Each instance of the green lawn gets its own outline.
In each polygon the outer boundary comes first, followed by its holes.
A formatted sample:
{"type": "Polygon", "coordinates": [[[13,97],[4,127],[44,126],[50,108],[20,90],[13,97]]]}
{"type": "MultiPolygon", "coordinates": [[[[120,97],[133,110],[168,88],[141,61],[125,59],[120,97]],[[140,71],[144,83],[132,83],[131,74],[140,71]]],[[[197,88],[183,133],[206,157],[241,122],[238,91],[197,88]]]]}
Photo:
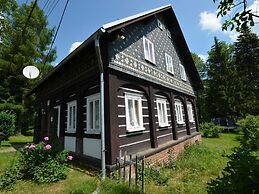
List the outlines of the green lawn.
{"type": "MultiPolygon", "coordinates": [[[[206,193],[206,183],[218,176],[226,165],[228,159],[222,156],[221,154],[230,153],[232,148],[238,145],[238,141],[235,139],[239,136],[235,134],[222,134],[220,138],[203,138],[202,142],[197,145],[188,147],[185,152],[180,155],[178,160],[176,161],[169,167],[162,169],[163,175],[169,178],[167,185],[163,186],[157,186],[153,181],[146,183],[146,193],[154,194],[159,193],[159,194],[168,193],[193,193],[195,194],[206,193]]],[[[97,185],[99,182],[96,176],[89,175],[89,173],[85,173],[74,169],[70,169],[67,179],[59,182],[48,185],[39,185],[29,181],[21,181],[17,183],[12,191],[5,191],[1,193],[27,193],[25,194],[34,193],[34,194],[47,192],[54,193],[91,193],[95,190],[97,185]]],[[[107,194],[121,194],[137,193],[134,191],[129,189],[121,183],[107,179],[105,182],[101,183],[100,193],[107,194]]],[[[0,153],[0,174],[2,173],[4,168],[15,158],[15,152],[10,153],[0,153]]],[[[14,142],[14,137],[9,141],[14,142]]]]}

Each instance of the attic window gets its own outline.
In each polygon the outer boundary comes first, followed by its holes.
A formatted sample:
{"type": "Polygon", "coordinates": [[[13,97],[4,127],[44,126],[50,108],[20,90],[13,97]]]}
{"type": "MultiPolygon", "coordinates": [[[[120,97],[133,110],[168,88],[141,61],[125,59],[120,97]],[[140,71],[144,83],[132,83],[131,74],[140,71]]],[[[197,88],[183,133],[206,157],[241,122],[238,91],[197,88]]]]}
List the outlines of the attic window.
{"type": "Polygon", "coordinates": [[[181,64],[180,65],[180,76],[182,80],[186,81],[186,74],[184,66],[181,64]]]}
{"type": "Polygon", "coordinates": [[[162,22],[158,19],[157,20],[157,24],[160,29],[163,30],[163,26],[162,22]]]}
{"type": "Polygon", "coordinates": [[[171,38],[171,34],[170,30],[167,29],[166,32],[168,37],[171,38]]]}
{"type": "Polygon", "coordinates": [[[143,37],[143,41],[144,53],[145,59],[153,63],[154,65],[155,63],[155,59],[154,44],[152,42],[145,37],[143,37]]]}

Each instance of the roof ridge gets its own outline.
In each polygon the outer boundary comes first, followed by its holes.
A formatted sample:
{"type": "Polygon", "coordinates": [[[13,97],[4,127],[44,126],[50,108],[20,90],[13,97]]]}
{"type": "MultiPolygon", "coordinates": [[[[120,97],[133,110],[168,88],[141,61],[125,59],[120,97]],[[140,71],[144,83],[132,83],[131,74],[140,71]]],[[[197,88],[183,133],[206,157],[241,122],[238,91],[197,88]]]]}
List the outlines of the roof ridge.
{"type": "Polygon", "coordinates": [[[104,24],[101,28],[106,29],[107,29],[120,24],[134,19],[138,18],[151,13],[154,12],[155,12],[162,9],[172,7],[172,5],[170,4],[169,4],[156,8],[149,10],[133,15],[117,20],[104,24]]]}

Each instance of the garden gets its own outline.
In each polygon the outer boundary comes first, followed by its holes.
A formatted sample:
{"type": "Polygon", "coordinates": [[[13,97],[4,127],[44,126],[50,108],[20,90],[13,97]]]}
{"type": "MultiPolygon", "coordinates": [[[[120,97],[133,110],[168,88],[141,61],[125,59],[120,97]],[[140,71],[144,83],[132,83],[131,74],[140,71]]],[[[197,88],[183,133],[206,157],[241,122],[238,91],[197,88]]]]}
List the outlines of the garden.
{"type": "MultiPolygon", "coordinates": [[[[187,147],[184,152],[179,155],[177,160],[173,159],[167,165],[163,166],[155,165],[151,166],[147,164],[145,170],[145,193],[237,193],[257,193],[259,190],[259,132],[259,117],[249,116],[245,119],[239,121],[240,131],[235,133],[221,133],[221,129],[211,124],[205,124],[201,126],[203,135],[208,136],[203,138],[202,142],[192,146],[187,147]]],[[[98,188],[98,193],[142,193],[134,188],[129,188],[126,183],[117,180],[108,178],[104,181],[100,182],[98,172],[83,168],[80,168],[73,164],[73,158],[65,151],[59,151],[51,140],[46,136],[43,141],[36,145],[26,141],[31,141],[31,137],[26,137],[21,136],[11,136],[8,141],[3,141],[0,150],[0,183],[1,193],[42,193],[47,191],[54,193],[92,193],[98,188]],[[7,151],[18,142],[22,147],[17,151],[7,151]]]]}

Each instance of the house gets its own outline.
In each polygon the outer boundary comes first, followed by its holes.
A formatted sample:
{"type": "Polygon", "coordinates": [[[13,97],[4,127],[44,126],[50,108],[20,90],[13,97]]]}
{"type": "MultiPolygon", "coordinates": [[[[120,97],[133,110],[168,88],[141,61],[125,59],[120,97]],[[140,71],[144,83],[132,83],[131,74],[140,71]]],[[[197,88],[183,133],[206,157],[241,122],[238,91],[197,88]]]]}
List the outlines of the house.
{"type": "Polygon", "coordinates": [[[156,156],[177,145],[183,146],[185,142],[192,142],[200,139],[198,124],[195,91],[202,88],[202,83],[197,71],[177,20],[170,4],[156,9],[151,10],[104,25],[100,28],[71,53],[30,92],[36,95],[37,106],[36,127],[34,138],[35,142],[42,140],[45,135],[58,139],[62,148],[69,150],[78,158],[86,163],[100,167],[101,163],[109,170],[113,170],[120,151],[143,156],[156,156]]]}

